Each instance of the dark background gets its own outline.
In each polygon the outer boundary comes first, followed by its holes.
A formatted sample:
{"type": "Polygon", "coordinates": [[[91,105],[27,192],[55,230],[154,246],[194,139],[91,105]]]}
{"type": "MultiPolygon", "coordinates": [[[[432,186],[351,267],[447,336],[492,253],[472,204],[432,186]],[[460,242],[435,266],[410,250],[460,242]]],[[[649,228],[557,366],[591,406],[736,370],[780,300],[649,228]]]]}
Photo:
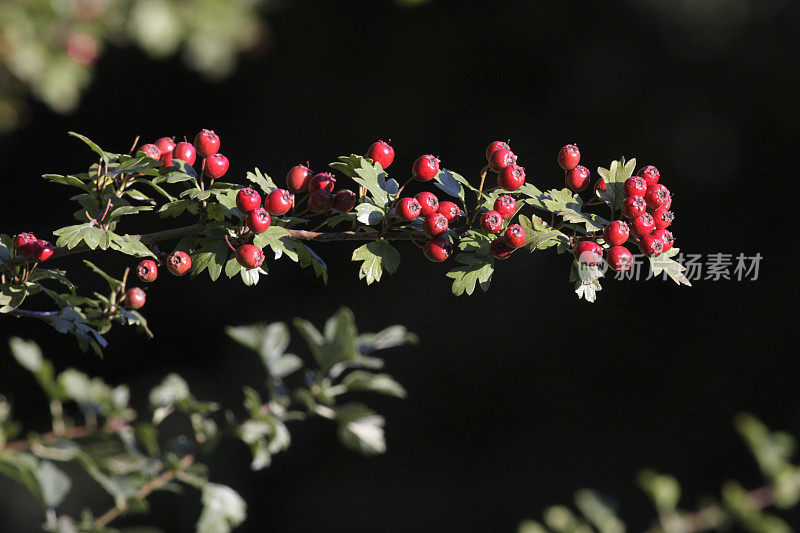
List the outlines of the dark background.
{"type": "MultiPolygon", "coordinates": [[[[442,267],[427,262],[412,246],[404,247],[401,271],[370,288],[358,280],[348,245],[317,246],[331,269],[328,287],[285,260],[270,264],[270,275],[253,290],[231,281],[163,279],[149,289],[146,311],[157,337],[153,342],[118,328],[103,360],[78,353],[73,341],[40,324],[4,318],[2,336],[36,337],[60,368],[72,365],[114,383],[131,382],[136,405],[144,410],[147,390],[169,371],[183,373],[197,396],[239,406],[242,382],[259,387],[263,372],[255,358],[224,337],[223,325],[306,317],[318,323],[344,303],[355,310],[362,332],[401,322],[420,335],[421,345],[388,353],[388,369],[410,391],[408,400],[370,400],[387,419],[388,454],[367,460],[338,446],[332,427],[322,422],[295,426],[293,446],[266,471],[250,473],[248,450],[229,440],[211,460],[211,479],[233,486],[248,501],[249,518],[240,531],[379,530],[513,530],[521,519],[539,516],[548,505],[570,502],[574,490],[587,485],[613,498],[633,531],[644,529],[653,513],[635,485],[635,472],[646,466],[674,474],[682,481],[686,508],[733,477],[752,489],[762,480],[731,424],[735,413],[748,409],[774,427],[800,434],[796,310],[796,251],[788,231],[796,189],[800,108],[796,62],[800,4],[786,0],[484,2],[437,1],[410,11],[385,0],[295,2],[268,17],[275,36],[270,53],[245,62],[229,80],[211,85],[184,68],[178,59],[156,64],[133,49],[111,49],[98,64],[96,79],[77,114],[62,118],[35,104],[29,125],[0,141],[4,234],[28,230],[44,235],[71,220],[72,206],[62,200],[66,191],[40,181],[41,173],[81,171],[92,155],[65,131],[80,131],[110,150],[125,151],[137,134],[150,141],[164,135],[191,136],[203,126],[217,130],[231,165],[231,181],[256,165],[277,178],[301,160],[319,169],[340,154],[361,153],[376,138],[390,138],[398,154],[391,170],[402,175],[419,154],[433,152],[449,167],[475,179],[488,141],[509,138],[531,181],[541,188],[563,186],[554,155],[567,141],[580,144],[584,164],[593,170],[622,155],[657,165],[673,193],[678,247],[689,253],[763,254],[758,281],[699,281],[692,289],[661,281],[621,282],[607,279],[595,305],[577,300],[568,281],[569,259],[550,252],[518,257],[498,267],[490,293],[454,298],[442,267]]],[[[44,430],[46,405],[34,395],[34,381],[7,356],[0,364],[2,388],[28,429],[44,430]]],[[[132,517],[119,524],[156,523],[168,531],[190,530],[200,510],[195,491],[190,499],[164,493],[153,497],[151,517],[132,517]]],[[[3,484],[0,523],[19,531],[35,529],[42,519],[25,489],[3,484]]],[[[112,503],[98,493],[91,507],[99,513],[112,503]]],[[[73,495],[66,505],[79,506],[83,494],[73,495]]],[[[62,263],[81,271],[77,258],[62,263]]],[[[783,515],[798,528],[799,516],[783,515]]]]}

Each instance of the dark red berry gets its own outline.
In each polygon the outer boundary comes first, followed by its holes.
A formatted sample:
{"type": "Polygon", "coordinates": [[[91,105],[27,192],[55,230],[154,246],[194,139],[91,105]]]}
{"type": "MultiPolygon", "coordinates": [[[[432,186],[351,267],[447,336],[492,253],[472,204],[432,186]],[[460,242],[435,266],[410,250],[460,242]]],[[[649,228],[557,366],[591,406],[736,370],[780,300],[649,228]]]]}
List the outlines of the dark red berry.
{"type": "Polygon", "coordinates": [[[152,159],[156,160],[156,161],[160,160],[161,156],[161,152],[159,148],[154,144],[145,144],[140,147],[139,150],[152,159]]]}
{"type": "Polygon", "coordinates": [[[332,173],[318,173],[311,178],[308,183],[308,191],[312,193],[317,190],[324,189],[333,192],[336,180],[332,173]]]}
{"type": "Polygon", "coordinates": [[[643,177],[637,176],[632,176],[626,180],[623,186],[623,192],[626,197],[635,196],[644,196],[647,191],[647,185],[643,177]]]}
{"type": "Polygon", "coordinates": [[[189,165],[194,165],[197,156],[196,150],[192,144],[187,142],[178,142],[173,150],[172,155],[172,159],[179,159],[185,162],[189,165]]]}
{"type": "Polygon", "coordinates": [[[512,164],[515,164],[517,160],[517,156],[509,149],[500,149],[490,153],[489,162],[490,169],[494,172],[499,173],[505,168],[512,164]]]}
{"type": "Polygon", "coordinates": [[[510,191],[515,191],[522,187],[525,182],[525,173],[524,168],[515,163],[510,165],[509,165],[503,169],[498,173],[498,185],[503,189],[510,191]]]}
{"type": "Polygon", "coordinates": [[[35,242],[35,251],[33,257],[38,262],[42,262],[47,260],[54,254],[55,250],[53,246],[50,242],[45,240],[40,239],[35,242]]]}
{"type": "Polygon", "coordinates": [[[606,243],[612,246],[617,246],[623,244],[628,240],[630,233],[630,229],[627,223],[621,220],[614,220],[604,229],[603,237],[606,243]]]}
{"type": "Polygon", "coordinates": [[[20,233],[14,237],[13,242],[14,249],[18,255],[25,257],[35,256],[37,239],[35,235],[31,233],[20,233]]]}
{"type": "Polygon", "coordinates": [[[565,172],[565,185],[573,191],[576,192],[583,191],[589,186],[591,179],[590,171],[584,166],[579,165],[574,168],[565,172]]]}
{"type": "Polygon", "coordinates": [[[191,268],[192,262],[190,256],[186,253],[182,251],[174,251],[167,257],[166,264],[168,269],[173,275],[182,276],[186,274],[191,268]]]}
{"type": "Polygon", "coordinates": [[[203,129],[196,136],[194,140],[194,146],[197,152],[203,157],[208,157],[218,152],[220,145],[220,139],[218,136],[213,130],[203,129]]]}
{"type": "Polygon", "coordinates": [[[645,179],[648,187],[657,184],[660,178],[660,174],[657,168],[651,165],[649,165],[642,168],[638,171],[637,175],[645,179]]]}
{"type": "Polygon", "coordinates": [[[674,238],[673,234],[669,230],[663,229],[657,229],[653,234],[654,237],[661,240],[663,244],[662,253],[669,251],[673,246],[674,242],[674,238]]]}
{"type": "Polygon", "coordinates": [[[483,230],[489,233],[498,233],[503,228],[503,218],[500,213],[494,210],[490,210],[481,216],[480,223],[483,230]]]}
{"type": "Polygon", "coordinates": [[[487,161],[489,161],[491,157],[491,154],[498,150],[502,149],[506,150],[510,150],[510,147],[508,143],[503,141],[493,141],[487,148],[485,153],[487,161]]]}
{"type": "Polygon", "coordinates": [[[453,202],[449,201],[440,202],[437,212],[442,214],[448,221],[449,224],[459,219],[462,213],[460,208],[453,202]]]}
{"type": "Polygon", "coordinates": [[[261,206],[261,196],[257,191],[249,187],[241,189],[237,194],[236,201],[237,208],[244,214],[248,213],[261,206]]]}
{"type": "Polygon", "coordinates": [[[415,197],[421,207],[421,216],[428,216],[436,212],[439,207],[439,202],[437,197],[433,193],[426,191],[418,193],[415,197]]]}
{"type": "Polygon", "coordinates": [[[516,212],[517,204],[515,199],[509,195],[501,195],[494,201],[493,209],[499,213],[503,219],[509,219],[513,217],[516,212]]]}
{"type": "Polygon", "coordinates": [[[580,152],[577,146],[572,144],[568,144],[561,149],[558,155],[558,163],[561,168],[566,171],[574,169],[580,163],[580,152]]]}
{"type": "Polygon", "coordinates": [[[146,298],[146,294],[141,288],[137,287],[132,287],[127,290],[125,294],[124,304],[126,308],[136,310],[142,308],[145,304],[146,298]]]}
{"type": "Polygon", "coordinates": [[[663,241],[654,235],[651,234],[644,237],[639,244],[640,251],[644,254],[650,257],[654,257],[660,255],[663,251],[664,246],[663,241]]]}
{"type": "Polygon", "coordinates": [[[674,219],[674,214],[665,207],[657,208],[653,214],[656,229],[664,229],[670,226],[670,225],[674,219]]]}
{"type": "Polygon", "coordinates": [[[426,242],[423,249],[425,255],[430,261],[437,262],[442,262],[448,259],[452,253],[454,247],[447,240],[440,238],[433,238],[426,242]]]}
{"type": "Polygon", "coordinates": [[[511,224],[506,230],[503,237],[506,244],[511,248],[516,248],[521,247],[524,243],[526,238],[525,233],[521,225],[517,224],[511,224]]]}
{"type": "Polygon", "coordinates": [[[507,259],[510,255],[513,249],[509,247],[507,243],[503,239],[498,237],[493,240],[490,245],[490,250],[493,256],[498,259],[503,260],[507,259]]]}
{"type": "Polygon", "coordinates": [[[219,153],[216,153],[206,158],[205,163],[205,173],[210,179],[215,180],[223,176],[228,171],[229,163],[227,157],[219,153]]]}
{"type": "Polygon", "coordinates": [[[429,181],[438,175],[440,160],[432,155],[423,155],[416,160],[412,166],[412,176],[418,181],[429,181]]]}
{"type": "Polygon", "coordinates": [[[239,247],[236,252],[236,258],[240,265],[248,269],[252,269],[260,267],[263,263],[265,257],[262,249],[252,244],[246,244],[239,247]]]}
{"type": "Polygon", "coordinates": [[[638,238],[642,238],[652,233],[655,228],[654,219],[650,213],[646,212],[632,220],[631,225],[631,232],[638,238]]]}
{"type": "Polygon", "coordinates": [[[591,266],[599,265],[602,261],[603,253],[602,247],[594,241],[585,240],[578,243],[575,247],[573,252],[576,259],[579,263],[591,266]]]}
{"type": "Polygon", "coordinates": [[[601,198],[601,197],[600,193],[605,191],[607,190],[607,186],[603,178],[598,178],[594,185],[594,193],[597,198],[601,198]]]}
{"type": "Polygon", "coordinates": [[[159,139],[154,143],[158,148],[162,156],[167,154],[171,155],[176,145],[173,138],[164,137],[159,139]]]}
{"type": "Polygon", "coordinates": [[[152,282],[156,280],[158,275],[158,268],[156,262],[150,259],[144,259],[137,265],[136,272],[139,279],[144,282],[152,282]]]}
{"type": "Polygon", "coordinates": [[[351,211],[357,202],[357,197],[355,193],[346,189],[345,190],[341,190],[334,194],[333,199],[333,209],[345,213],[351,211]]]}
{"type": "Polygon", "coordinates": [[[268,229],[271,223],[271,217],[267,210],[261,206],[247,213],[247,226],[253,233],[258,234],[262,233],[268,229]]]}
{"type": "Polygon", "coordinates": [[[663,184],[656,184],[649,187],[644,197],[648,207],[652,210],[656,210],[661,207],[664,207],[668,209],[671,204],[671,195],[668,189],[663,184]]]}
{"type": "Polygon", "coordinates": [[[269,214],[273,216],[279,216],[283,215],[291,209],[294,201],[294,197],[288,190],[282,189],[277,189],[270,193],[265,200],[265,207],[269,214]]]}
{"type": "Polygon", "coordinates": [[[387,143],[383,141],[377,141],[371,145],[367,152],[366,156],[374,161],[373,162],[378,163],[385,169],[391,165],[393,161],[395,153],[393,148],[387,143]]]}
{"type": "Polygon", "coordinates": [[[629,219],[634,219],[642,214],[646,212],[646,203],[643,197],[639,196],[625,198],[621,206],[622,215],[629,219]]]}
{"type": "Polygon", "coordinates": [[[311,169],[303,165],[296,165],[290,169],[287,175],[286,180],[288,190],[294,193],[305,191],[307,188],[312,175],[311,169]]]}
{"type": "Polygon", "coordinates": [[[397,204],[396,211],[397,216],[403,220],[412,220],[420,216],[422,207],[417,199],[412,197],[403,197],[397,204]]]}
{"type": "Polygon", "coordinates": [[[437,237],[446,232],[449,226],[448,222],[445,216],[439,213],[435,212],[426,217],[423,223],[423,230],[429,237],[437,237]]]}
{"type": "Polygon", "coordinates": [[[312,192],[308,199],[308,207],[311,212],[320,213],[326,212],[332,207],[333,201],[333,194],[326,189],[320,189],[312,192]]]}
{"type": "Polygon", "coordinates": [[[628,249],[623,246],[614,246],[608,250],[607,261],[611,268],[616,271],[625,271],[631,268],[633,261],[633,255],[628,249]]]}

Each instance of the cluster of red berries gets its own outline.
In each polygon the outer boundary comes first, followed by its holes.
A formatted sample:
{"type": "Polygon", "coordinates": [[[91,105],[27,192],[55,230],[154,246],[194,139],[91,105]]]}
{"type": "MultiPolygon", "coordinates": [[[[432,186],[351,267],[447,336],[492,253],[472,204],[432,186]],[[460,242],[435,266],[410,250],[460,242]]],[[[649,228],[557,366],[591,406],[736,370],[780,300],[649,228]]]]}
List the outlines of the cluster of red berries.
{"type": "Polygon", "coordinates": [[[203,174],[213,180],[220,178],[226,173],[229,167],[229,160],[219,152],[220,144],[220,137],[212,130],[203,129],[195,137],[193,144],[186,141],[176,143],[173,137],[164,137],[151,144],[145,144],[138,149],[146,155],[161,162],[161,166],[168,167],[173,166],[173,159],[179,159],[191,166],[194,165],[198,154],[203,158],[201,166],[203,174]]]}
{"type": "MultiPolygon", "coordinates": [[[[186,274],[191,270],[192,263],[190,255],[183,251],[174,251],[166,257],[165,262],[167,268],[174,276],[182,276],[186,274]]],[[[147,283],[154,282],[158,276],[158,264],[153,259],[144,259],[137,265],[136,270],[137,277],[143,282],[147,283]]],[[[127,290],[123,299],[124,305],[130,309],[139,309],[144,306],[146,299],[146,294],[140,287],[132,287],[127,290]]]]}
{"type": "Polygon", "coordinates": [[[315,174],[305,165],[296,165],[289,170],[286,179],[288,190],[282,189],[275,190],[269,194],[265,202],[267,211],[278,216],[286,213],[294,204],[294,197],[292,193],[308,192],[307,208],[312,213],[325,213],[333,209],[345,213],[353,209],[357,200],[356,194],[347,189],[334,191],[336,180],[333,174],[326,172],[322,172],[315,174]]]}
{"type": "Polygon", "coordinates": [[[50,258],[53,254],[55,250],[49,241],[39,239],[32,233],[21,233],[13,237],[13,246],[17,255],[27,258],[32,258],[37,262],[42,262],[50,258]]]}
{"type": "Polygon", "coordinates": [[[490,169],[497,174],[497,183],[500,188],[509,191],[515,191],[522,187],[525,181],[525,169],[517,164],[517,157],[511,149],[508,143],[503,141],[494,141],[487,147],[486,154],[486,158],[490,169]]]}
{"type": "MultiPolygon", "coordinates": [[[[490,169],[498,174],[497,179],[498,187],[508,191],[515,191],[522,187],[525,181],[525,169],[517,164],[517,157],[510,148],[508,142],[494,141],[486,148],[486,158],[490,169]]],[[[482,214],[480,220],[481,228],[488,233],[497,234],[502,231],[506,222],[513,218],[517,210],[516,200],[510,195],[505,194],[498,197],[493,204],[493,209],[482,214]]],[[[518,224],[511,224],[506,227],[502,237],[495,238],[491,243],[490,249],[494,257],[503,260],[508,258],[513,250],[522,246],[526,238],[523,228],[518,224]]]]}

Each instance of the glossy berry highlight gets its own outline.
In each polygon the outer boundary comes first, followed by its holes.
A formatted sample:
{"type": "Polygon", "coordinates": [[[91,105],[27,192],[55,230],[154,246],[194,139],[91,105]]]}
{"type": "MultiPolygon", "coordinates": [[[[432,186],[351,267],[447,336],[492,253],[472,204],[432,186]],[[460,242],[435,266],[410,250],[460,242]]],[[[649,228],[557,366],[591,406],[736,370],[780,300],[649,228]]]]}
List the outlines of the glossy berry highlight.
{"type": "Polygon", "coordinates": [[[438,174],[440,167],[439,168],[440,160],[432,155],[422,155],[412,164],[412,175],[415,180],[424,182],[433,179],[438,174]]]}
{"type": "Polygon", "coordinates": [[[414,219],[421,215],[422,208],[418,200],[412,197],[403,197],[398,203],[396,209],[396,213],[399,218],[403,220],[409,221],[414,219]]]}
{"type": "Polygon", "coordinates": [[[421,207],[421,212],[422,216],[428,216],[436,212],[439,207],[439,201],[435,194],[427,191],[424,191],[417,194],[415,198],[419,203],[421,207]]]}
{"type": "Polygon", "coordinates": [[[516,163],[517,159],[516,155],[509,149],[499,149],[492,153],[489,158],[489,166],[492,171],[498,173],[510,165],[516,163]]]}
{"type": "Polygon", "coordinates": [[[626,271],[630,269],[633,263],[633,255],[628,249],[623,246],[614,246],[608,250],[607,257],[607,262],[612,269],[616,271],[626,271]]]}
{"type": "Polygon", "coordinates": [[[523,246],[526,238],[524,230],[520,224],[513,224],[508,227],[504,233],[503,238],[506,244],[511,248],[518,248],[523,246]]]}
{"type": "Polygon", "coordinates": [[[186,252],[180,251],[174,251],[167,257],[166,264],[168,270],[175,276],[184,276],[191,268],[192,262],[190,257],[186,252]]]}
{"type": "Polygon", "coordinates": [[[440,238],[432,238],[425,243],[423,249],[424,254],[430,261],[437,262],[442,262],[447,260],[452,255],[453,247],[447,240],[440,238]]]}
{"type": "Polygon", "coordinates": [[[454,202],[448,201],[439,202],[439,206],[437,212],[443,215],[447,219],[449,224],[457,220],[461,217],[462,213],[461,209],[454,202]]]}
{"type": "Polygon", "coordinates": [[[646,212],[647,206],[643,197],[639,196],[634,196],[624,199],[621,208],[623,216],[629,219],[634,219],[646,212]]]}
{"type": "Polygon", "coordinates": [[[431,237],[438,237],[447,231],[449,224],[444,215],[435,212],[425,218],[423,225],[423,229],[424,233],[431,237]]]}
{"type": "Polygon", "coordinates": [[[293,195],[288,190],[282,189],[276,189],[269,194],[265,200],[265,208],[271,216],[281,216],[288,212],[292,207],[294,199],[293,195]]]}
{"type": "Polygon", "coordinates": [[[210,179],[215,180],[221,177],[227,173],[229,166],[229,162],[226,156],[216,153],[206,158],[205,163],[205,175],[209,177],[210,179]]]}
{"type": "Polygon", "coordinates": [[[656,167],[652,165],[647,165],[638,171],[637,175],[644,179],[648,187],[652,186],[658,183],[660,177],[660,173],[656,167]]]}
{"type": "Polygon", "coordinates": [[[621,220],[615,220],[608,224],[604,230],[603,235],[605,242],[611,246],[617,246],[623,244],[628,240],[630,233],[630,229],[627,223],[621,220]]]}
{"type": "Polygon", "coordinates": [[[395,153],[393,148],[385,141],[379,140],[371,145],[367,152],[366,156],[374,161],[373,162],[378,163],[385,169],[391,165],[394,159],[395,153]]]}
{"type": "Polygon", "coordinates": [[[508,143],[503,141],[493,141],[487,148],[485,153],[487,161],[490,161],[491,154],[498,150],[510,150],[510,147],[508,143]]]}
{"type": "Polygon", "coordinates": [[[263,250],[252,244],[246,244],[239,247],[236,252],[236,258],[238,263],[245,268],[250,269],[254,269],[259,267],[263,264],[265,256],[264,255],[263,250]]]}
{"type": "Polygon", "coordinates": [[[137,277],[142,281],[148,283],[155,281],[158,276],[158,267],[155,261],[148,259],[144,259],[137,265],[136,270],[137,277]]]}
{"type": "Polygon", "coordinates": [[[236,198],[236,205],[240,212],[246,214],[260,207],[261,203],[261,195],[254,189],[247,187],[238,191],[236,198]]]}
{"type": "Polygon", "coordinates": [[[336,180],[332,173],[318,173],[311,178],[308,183],[308,191],[312,193],[318,190],[325,190],[332,192],[334,189],[336,180]]]}
{"type": "Polygon", "coordinates": [[[513,250],[504,240],[503,238],[498,237],[493,240],[490,244],[490,251],[492,255],[496,258],[500,260],[504,260],[508,258],[511,254],[513,250]]]}
{"type": "Polygon", "coordinates": [[[509,219],[513,217],[516,212],[517,206],[516,200],[511,195],[500,195],[495,201],[492,208],[499,213],[503,219],[509,219]]]}
{"type": "Polygon", "coordinates": [[[631,233],[638,238],[642,238],[652,233],[655,228],[655,221],[650,213],[646,212],[632,220],[631,225],[631,233]]]}
{"type": "Polygon", "coordinates": [[[590,171],[585,166],[577,165],[576,167],[565,172],[565,186],[575,192],[583,191],[589,186],[591,179],[590,171]]]}
{"type": "Polygon", "coordinates": [[[287,187],[291,192],[296,193],[304,191],[307,189],[309,182],[312,177],[312,173],[310,169],[303,165],[297,165],[292,167],[287,174],[286,181],[287,187]]]}
{"type": "Polygon", "coordinates": [[[578,243],[573,250],[574,257],[579,263],[591,266],[596,266],[602,263],[603,251],[601,246],[593,241],[585,240],[578,243]]]}
{"type": "Polygon", "coordinates": [[[503,217],[497,211],[491,210],[482,215],[480,221],[481,228],[488,233],[495,234],[502,230],[503,224],[503,217]]]}
{"type": "Polygon", "coordinates": [[[515,191],[520,189],[525,182],[525,172],[524,168],[514,163],[502,169],[498,174],[498,186],[507,191],[515,191]]]}
{"type": "Polygon", "coordinates": [[[637,176],[632,176],[626,180],[623,186],[623,192],[626,197],[633,196],[644,196],[647,191],[647,185],[643,177],[637,176]]]}
{"type": "Polygon", "coordinates": [[[345,189],[334,194],[332,208],[345,214],[350,211],[355,207],[357,201],[357,197],[355,193],[349,190],[345,189]]]}
{"type": "Polygon", "coordinates": [[[220,145],[220,138],[213,130],[203,129],[196,136],[194,140],[194,146],[197,153],[204,157],[209,157],[219,151],[220,145]]]}
{"type": "Polygon", "coordinates": [[[172,152],[172,159],[179,159],[191,166],[195,164],[197,152],[192,144],[187,142],[178,142],[172,152]]]}
{"type": "Polygon", "coordinates": [[[271,217],[268,211],[264,207],[259,207],[247,213],[246,221],[247,227],[255,234],[260,234],[267,230],[271,224],[271,217]]]}
{"type": "Polygon", "coordinates": [[[580,152],[577,146],[573,144],[567,144],[559,152],[557,159],[559,165],[563,170],[568,171],[574,169],[580,162],[580,152]]]}

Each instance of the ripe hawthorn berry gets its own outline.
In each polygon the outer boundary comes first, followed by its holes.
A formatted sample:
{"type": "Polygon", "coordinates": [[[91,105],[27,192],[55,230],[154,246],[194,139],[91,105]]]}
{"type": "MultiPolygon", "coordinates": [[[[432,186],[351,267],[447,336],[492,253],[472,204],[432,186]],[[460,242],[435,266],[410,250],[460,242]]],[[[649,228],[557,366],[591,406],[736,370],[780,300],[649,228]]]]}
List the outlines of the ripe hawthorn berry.
{"type": "Polygon", "coordinates": [[[607,191],[607,185],[603,178],[599,178],[595,183],[593,188],[595,197],[599,199],[603,199],[601,193],[607,191]]]}
{"type": "Polygon", "coordinates": [[[522,187],[525,182],[525,173],[524,168],[514,163],[502,169],[498,174],[498,185],[503,189],[510,191],[515,191],[522,187]]]}
{"type": "Polygon", "coordinates": [[[653,212],[653,216],[655,223],[656,229],[664,229],[670,226],[670,225],[674,219],[674,214],[665,207],[660,207],[653,212]]]}
{"type": "Polygon", "coordinates": [[[628,240],[630,233],[630,229],[627,223],[621,220],[615,220],[608,224],[604,230],[603,235],[605,242],[611,246],[618,246],[624,243],[628,240]]]}
{"type": "Polygon", "coordinates": [[[633,261],[633,255],[625,246],[614,246],[608,250],[607,261],[611,268],[616,271],[626,271],[631,268],[633,261]]]}
{"type": "Polygon", "coordinates": [[[32,257],[36,251],[36,245],[37,239],[35,235],[31,233],[20,233],[14,237],[13,242],[14,249],[18,255],[25,257],[32,257]]]}
{"type": "Polygon", "coordinates": [[[137,287],[132,287],[127,290],[125,294],[125,298],[124,303],[126,308],[136,310],[141,308],[145,305],[146,299],[146,294],[141,288],[137,287]]]}
{"type": "Polygon", "coordinates": [[[166,137],[162,137],[154,143],[159,149],[159,150],[162,155],[167,154],[171,155],[176,145],[173,138],[166,137]]]}
{"type": "Polygon", "coordinates": [[[646,212],[632,220],[631,225],[631,232],[638,238],[642,238],[652,233],[655,228],[655,221],[650,213],[646,212]]]}
{"type": "Polygon", "coordinates": [[[503,260],[507,259],[509,257],[513,250],[504,240],[503,238],[498,237],[493,240],[490,244],[490,250],[493,256],[498,259],[503,260]]]}
{"type": "Polygon", "coordinates": [[[428,191],[423,191],[414,196],[421,206],[421,216],[428,216],[436,212],[439,207],[439,202],[437,197],[432,193],[428,191]]]}
{"type": "Polygon", "coordinates": [[[511,248],[520,248],[524,243],[526,238],[525,233],[521,225],[517,224],[513,224],[508,227],[504,233],[503,238],[506,244],[511,248]]]}
{"type": "Polygon", "coordinates": [[[494,234],[499,232],[503,226],[503,218],[500,213],[494,210],[490,210],[482,215],[480,221],[481,226],[484,231],[494,234]]]}
{"type": "Polygon", "coordinates": [[[660,178],[660,174],[658,170],[655,166],[651,165],[647,165],[638,171],[637,175],[645,179],[648,187],[657,184],[660,178]]]}
{"type": "Polygon", "coordinates": [[[591,180],[591,175],[589,169],[581,165],[578,165],[572,169],[565,172],[565,185],[573,191],[577,192],[585,190],[588,186],[591,180]]]}
{"type": "Polygon", "coordinates": [[[311,194],[315,191],[324,189],[330,192],[332,192],[334,188],[336,180],[333,174],[325,172],[326,173],[319,173],[315,175],[309,180],[307,188],[311,194]]]}
{"type": "Polygon", "coordinates": [[[649,187],[644,197],[648,207],[652,210],[656,210],[661,207],[664,207],[668,209],[671,204],[671,195],[667,187],[662,184],[656,184],[649,187]]]}
{"type": "Polygon", "coordinates": [[[432,155],[421,155],[412,165],[412,175],[415,180],[424,182],[429,181],[437,175],[439,171],[440,160],[432,155]]]}
{"type": "Polygon", "coordinates": [[[510,219],[516,212],[517,204],[515,199],[509,195],[500,195],[495,201],[492,208],[499,213],[503,219],[510,219]]]}
{"type": "Polygon", "coordinates": [[[303,165],[296,165],[290,169],[290,170],[287,174],[286,181],[287,187],[291,192],[296,193],[304,191],[307,189],[310,180],[312,176],[311,170],[307,167],[303,165]]]}
{"type": "Polygon", "coordinates": [[[54,254],[55,250],[53,246],[49,241],[40,239],[35,242],[35,249],[33,257],[38,262],[42,262],[47,260],[54,254]]]}
{"type": "Polygon", "coordinates": [[[439,208],[438,206],[437,212],[443,215],[447,219],[449,224],[459,219],[462,213],[460,208],[453,202],[449,201],[444,201],[439,203],[439,208]]]}
{"type": "Polygon", "coordinates": [[[437,237],[446,232],[449,226],[448,222],[445,216],[439,213],[435,212],[426,217],[423,223],[423,230],[429,237],[437,237]]]}
{"type": "Polygon", "coordinates": [[[378,163],[385,169],[389,167],[392,163],[395,155],[394,149],[386,141],[379,140],[371,145],[368,150],[366,156],[367,157],[373,160],[373,162],[378,163]]]}
{"type": "Polygon", "coordinates": [[[213,130],[203,129],[196,136],[194,140],[194,146],[197,152],[203,157],[209,157],[212,155],[217,153],[220,147],[220,138],[213,130]]]}
{"type": "Polygon", "coordinates": [[[215,180],[223,176],[228,171],[229,163],[227,157],[219,153],[216,153],[206,158],[205,163],[205,173],[210,179],[215,180]]]}
{"type": "Polygon", "coordinates": [[[240,265],[248,269],[254,269],[259,267],[263,264],[265,257],[262,249],[252,244],[246,244],[239,247],[236,252],[236,259],[240,265]]]}
{"type": "Polygon", "coordinates": [[[493,141],[487,148],[485,153],[487,161],[489,161],[491,157],[491,154],[498,150],[502,149],[506,150],[510,150],[510,147],[508,143],[503,141],[493,141]]]}
{"type": "Polygon", "coordinates": [[[623,192],[626,197],[633,196],[644,196],[647,191],[647,185],[643,177],[637,176],[632,176],[626,180],[623,186],[623,192]]]}
{"type": "Polygon", "coordinates": [[[629,219],[634,219],[646,212],[647,205],[643,197],[639,196],[625,198],[621,206],[622,215],[629,219]]]}
{"type": "Polygon", "coordinates": [[[346,213],[352,210],[357,201],[356,194],[352,191],[345,189],[346,190],[341,190],[334,194],[332,207],[338,211],[346,213]]]}
{"type": "Polygon", "coordinates": [[[662,241],[663,246],[662,253],[669,251],[673,247],[674,241],[674,235],[669,230],[663,229],[657,229],[653,234],[653,236],[662,241]]]}
{"type": "Polygon", "coordinates": [[[283,189],[277,189],[268,194],[265,200],[265,208],[271,216],[279,216],[283,215],[291,209],[294,199],[293,195],[287,190],[283,189]]]}
{"type": "Polygon", "coordinates": [[[575,259],[582,264],[593,266],[597,266],[602,262],[603,250],[601,246],[593,241],[585,240],[578,243],[575,247],[573,251],[575,259]]]}
{"type": "Polygon", "coordinates": [[[254,234],[258,234],[262,233],[268,229],[271,223],[271,217],[267,210],[262,207],[258,207],[247,214],[246,222],[248,227],[254,234]]]}
{"type": "Polygon", "coordinates": [[[158,267],[155,261],[148,259],[144,259],[137,265],[136,272],[137,275],[140,280],[147,283],[155,281],[158,276],[158,267]]]}
{"type": "Polygon", "coordinates": [[[505,168],[512,164],[515,164],[517,160],[517,156],[509,149],[499,149],[491,153],[489,159],[489,164],[490,168],[493,172],[500,173],[505,168]]]}
{"type": "Polygon", "coordinates": [[[567,144],[559,151],[558,158],[558,163],[561,168],[566,171],[574,169],[580,163],[580,152],[577,146],[573,144],[567,144]]]}
{"type": "Polygon", "coordinates": [[[410,221],[420,216],[422,208],[418,200],[412,197],[403,197],[398,203],[396,210],[397,216],[403,220],[410,221]]]}
{"type": "Polygon", "coordinates": [[[195,164],[197,152],[192,144],[184,141],[177,143],[172,152],[172,159],[179,159],[191,166],[195,164]]]}
{"type": "Polygon", "coordinates": [[[154,144],[145,144],[140,147],[139,150],[152,159],[156,160],[156,161],[160,160],[161,156],[161,152],[159,148],[154,144]]]}
{"type": "Polygon", "coordinates": [[[246,214],[261,206],[261,196],[255,189],[248,187],[242,189],[237,193],[236,200],[237,208],[244,214],[246,214]]]}
{"type": "Polygon", "coordinates": [[[425,243],[423,248],[424,254],[430,261],[437,262],[442,262],[448,259],[452,253],[453,247],[451,243],[444,239],[440,238],[432,238],[425,243]]]}
{"type": "Polygon", "coordinates": [[[166,262],[167,268],[174,276],[184,276],[191,268],[192,262],[190,257],[186,252],[180,251],[175,251],[168,255],[166,262]]]}
{"type": "Polygon", "coordinates": [[[322,213],[327,211],[332,207],[333,201],[333,195],[328,189],[320,189],[312,192],[308,199],[308,207],[310,211],[317,213],[322,213]]]}
{"type": "Polygon", "coordinates": [[[664,246],[663,240],[651,234],[644,237],[639,243],[640,252],[650,257],[654,257],[659,255],[663,252],[664,246]]]}

